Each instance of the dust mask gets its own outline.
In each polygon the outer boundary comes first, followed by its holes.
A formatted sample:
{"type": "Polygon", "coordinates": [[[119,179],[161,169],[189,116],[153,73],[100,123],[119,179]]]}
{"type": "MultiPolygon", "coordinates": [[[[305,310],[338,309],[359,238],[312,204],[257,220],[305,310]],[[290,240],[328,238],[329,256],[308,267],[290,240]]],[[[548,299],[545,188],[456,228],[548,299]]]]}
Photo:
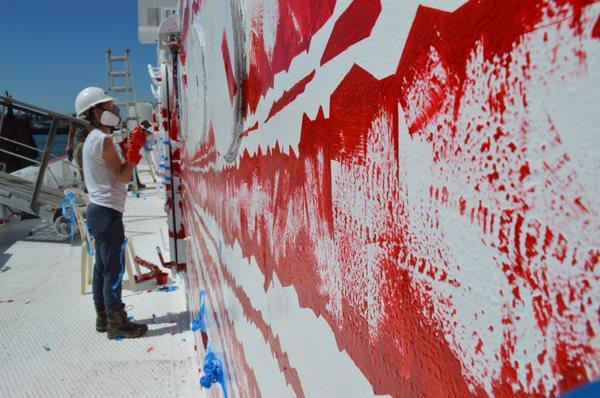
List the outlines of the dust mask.
{"type": "Polygon", "coordinates": [[[110,111],[105,110],[102,114],[100,119],[100,123],[105,126],[111,127],[115,127],[118,126],[121,120],[119,116],[114,113],[110,111]]]}

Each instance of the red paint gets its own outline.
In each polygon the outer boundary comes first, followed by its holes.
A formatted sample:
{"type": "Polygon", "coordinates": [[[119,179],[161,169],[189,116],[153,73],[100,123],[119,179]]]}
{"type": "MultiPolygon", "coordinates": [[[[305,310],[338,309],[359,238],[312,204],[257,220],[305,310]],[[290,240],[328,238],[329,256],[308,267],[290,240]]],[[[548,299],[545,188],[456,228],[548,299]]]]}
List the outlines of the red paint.
{"type": "Polygon", "coordinates": [[[281,97],[274,102],[269,113],[267,118],[265,122],[271,119],[274,115],[278,113],[288,105],[293,102],[296,98],[304,92],[307,85],[314,79],[316,71],[314,69],[311,73],[298,82],[288,91],[284,91],[281,97]]]}
{"type": "Polygon", "coordinates": [[[594,25],[592,32],[592,37],[597,38],[595,39],[600,39],[600,17],[598,17],[596,22],[594,25]]]}
{"type": "MultiPolygon", "coordinates": [[[[301,154],[285,154],[276,146],[263,155],[251,156],[244,152],[239,160],[239,167],[196,174],[184,169],[184,176],[195,202],[211,213],[223,228],[225,244],[230,245],[238,239],[245,257],[254,256],[266,277],[265,287],[270,283],[272,274],[276,271],[284,287],[293,284],[298,292],[301,306],[310,308],[333,324],[339,323],[326,309],[327,298],[319,290],[318,260],[315,256],[315,237],[309,231],[316,228],[328,237],[333,225],[334,217],[340,217],[332,205],[329,162],[335,159],[353,168],[368,163],[366,148],[372,123],[383,111],[392,117],[390,134],[393,148],[397,148],[397,109],[393,99],[381,93],[389,82],[379,80],[355,66],[348,76],[332,95],[329,119],[319,113],[314,121],[304,118],[299,149],[301,154]],[[268,192],[272,203],[260,212],[277,215],[273,222],[265,223],[260,215],[254,231],[247,228],[247,218],[254,217],[249,209],[252,198],[238,198],[239,207],[234,211],[228,207],[232,200],[220,196],[225,193],[255,192],[255,185],[268,192]],[[270,247],[268,236],[285,236],[281,232],[288,224],[301,226],[294,239],[280,246],[270,247]],[[308,202],[323,223],[315,226],[308,216],[308,202]],[[289,220],[286,212],[277,211],[293,205],[289,220]],[[354,120],[351,130],[341,121],[354,120]],[[322,153],[326,162],[320,162],[316,159],[322,153]],[[285,264],[296,264],[291,269],[285,264]],[[277,173],[278,185],[274,185],[277,173]],[[363,90],[366,85],[372,90],[363,90]],[[317,194],[311,194],[317,188],[317,194]]],[[[389,236],[379,238],[388,240],[381,266],[387,279],[384,289],[390,295],[383,299],[388,317],[382,321],[382,329],[391,332],[383,334],[369,345],[364,345],[364,335],[368,333],[368,327],[361,309],[345,304],[341,330],[336,330],[340,347],[348,352],[366,376],[373,381],[376,393],[390,393],[414,395],[422,393],[428,396],[472,396],[462,378],[460,364],[439,334],[432,333],[427,326],[431,320],[424,318],[420,304],[408,273],[398,271],[397,261],[409,261],[407,243],[403,241],[402,224],[390,213],[390,225],[389,236]],[[395,347],[400,343],[408,349],[402,362],[406,361],[405,369],[392,369],[383,375],[377,370],[388,366],[390,358],[370,355],[375,351],[399,355],[395,347]],[[421,361],[425,357],[442,358],[445,372],[439,376],[444,390],[429,382],[428,374],[436,373],[434,361],[421,361]],[[399,384],[397,380],[411,380],[399,384]],[[410,336],[403,333],[410,330],[410,336]]],[[[419,262],[433,271],[429,260],[418,258],[419,262]]],[[[391,362],[401,362],[398,357],[391,362]]]]}
{"type": "MultiPolygon", "coordinates": [[[[468,2],[452,13],[419,7],[395,75],[379,80],[355,64],[331,96],[328,118],[321,109],[313,121],[304,115],[297,153],[286,154],[277,145],[253,155],[243,151],[235,166],[219,170],[182,169],[190,199],[214,217],[221,229],[227,246],[238,242],[245,258],[254,257],[265,277],[265,289],[276,273],[283,286],[295,286],[302,307],[310,308],[332,326],[340,351],[344,349],[371,383],[376,394],[442,397],[484,395],[481,386],[463,376],[464,365],[444,337],[444,327],[435,316],[432,281],[444,281],[458,290],[460,283],[443,272],[449,267],[436,204],[455,207],[460,220],[482,226],[481,242],[492,252],[492,262],[503,272],[510,289],[498,293],[506,299],[505,314],[497,321],[505,339],[496,355],[499,363],[488,365],[495,396],[520,396],[525,389],[533,396],[554,395],[589,378],[585,363],[597,352],[568,326],[575,322],[589,336],[588,320],[571,313],[570,301],[582,301],[586,294],[585,275],[572,278],[577,285],[567,303],[562,288],[548,280],[549,262],[584,263],[586,271],[598,265],[598,250],[590,251],[563,231],[564,226],[535,219],[536,191],[524,186],[527,176],[545,173],[558,180],[551,171],[570,164],[567,156],[554,163],[552,158],[539,167],[528,162],[527,124],[516,131],[496,127],[508,113],[519,121],[519,107],[527,107],[526,92],[517,100],[505,86],[526,79],[526,74],[513,76],[508,84],[480,95],[485,118],[460,125],[461,103],[471,82],[467,81],[466,65],[478,42],[482,42],[484,61],[503,60],[523,41],[523,35],[539,27],[546,17],[541,3],[533,0],[498,2],[487,0],[468,2]],[[414,234],[409,216],[406,189],[398,170],[398,101],[402,105],[412,139],[431,145],[434,168],[453,171],[461,190],[453,193],[453,186],[429,189],[431,201],[421,204],[427,211],[427,237],[414,234]],[[342,279],[341,318],[327,309],[328,298],[320,272],[326,265],[317,254],[323,242],[332,242],[342,275],[349,275],[356,261],[362,260],[367,247],[377,249],[376,268],[382,272],[380,294],[384,316],[376,322],[382,332],[371,338],[364,300],[357,300],[351,277],[342,279]],[[527,304],[529,296],[539,330],[552,343],[541,353],[516,353],[518,312],[527,304]],[[372,211],[382,230],[347,211],[343,203],[348,198],[365,199],[364,212],[372,211]],[[552,386],[533,385],[532,362],[552,361],[552,386]],[[374,162],[374,155],[384,155],[385,164],[374,162]],[[264,200],[260,193],[269,199],[258,209],[253,204],[264,200]],[[518,377],[526,369],[526,387],[518,377]],[[385,122],[389,123],[378,133],[373,129],[385,122]],[[461,195],[476,196],[471,204],[461,195]],[[337,161],[335,176],[330,166],[337,161]]],[[[295,4],[321,17],[309,23],[299,15],[303,41],[288,27],[290,15],[279,0],[281,19],[272,58],[266,55],[262,34],[262,21],[254,19],[248,84],[248,107],[254,112],[261,96],[272,86],[274,74],[289,67],[289,61],[306,47],[320,23],[328,19],[328,9],[295,4]]],[[[561,198],[560,185],[547,181],[556,192],[544,186],[548,201],[578,205],[574,198],[561,198]]],[[[566,3],[558,12],[576,11],[582,2],[566,3]]],[[[193,156],[203,159],[215,151],[211,144],[193,156]]],[[[260,318],[246,301],[245,312],[260,325],[260,318]]],[[[198,245],[203,246],[206,232],[193,230],[198,245]]],[[[482,354],[486,348],[479,339],[474,354],[482,354]]],[[[572,21],[576,33],[579,16],[575,12],[572,21]]],[[[241,290],[235,294],[241,303],[246,300],[241,290]]],[[[221,281],[214,275],[211,286],[220,286],[221,281]]],[[[188,225],[198,226],[188,214],[188,225]]],[[[450,298],[447,309],[455,311],[450,298]]],[[[522,69],[528,68],[526,55],[522,69]]]]}
{"type": "Polygon", "coordinates": [[[581,197],[576,197],[574,200],[575,205],[583,212],[585,213],[589,213],[589,211],[587,207],[583,204],[581,197]]]}
{"type": "Polygon", "coordinates": [[[287,70],[295,57],[309,48],[312,38],[332,15],[336,1],[332,0],[307,1],[287,0],[278,0],[279,19],[275,35],[275,44],[272,51],[268,51],[264,40],[264,32],[262,16],[258,13],[251,21],[252,31],[249,41],[251,43],[250,62],[246,84],[246,95],[249,111],[254,113],[260,99],[269,89],[273,87],[274,77],[277,73],[287,70]]]}
{"type": "Polygon", "coordinates": [[[255,124],[242,132],[241,136],[243,137],[247,137],[251,132],[257,131],[259,127],[259,123],[257,122],[255,122],[255,124]]]}
{"type": "Polygon", "coordinates": [[[192,7],[192,14],[193,16],[199,13],[201,9],[202,4],[204,0],[193,0],[192,7]]]}
{"type": "Polygon", "coordinates": [[[519,180],[522,181],[528,176],[531,174],[530,168],[528,163],[525,163],[519,170],[519,180]]]}
{"type": "Polygon", "coordinates": [[[207,137],[203,144],[198,148],[195,154],[191,157],[185,154],[182,160],[183,168],[188,167],[197,169],[212,165],[216,162],[218,154],[214,146],[215,142],[214,130],[211,122],[209,124],[207,137]]]}
{"type": "Polygon", "coordinates": [[[232,102],[237,90],[237,85],[236,85],[232,67],[231,58],[227,38],[226,31],[223,32],[222,45],[221,45],[223,60],[224,62],[225,74],[227,81],[227,85],[229,92],[230,99],[232,102]]]}
{"type": "MultiPolygon", "coordinates": [[[[235,370],[228,366],[228,373],[226,377],[229,382],[233,381],[237,386],[243,386],[247,389],[245,393],[249,396],[262,396],[254,372],[247,361],[244,347],[236,336],[233,323],[230,319],[226,309],[216,304],[224,301],[223,291],[214,267],[205,269],[206,274],[188,276],[188,279],[194,288],[193,292],[197,292],[206,286],[211,286],[210,290],[206,297],[208,308],[213,310],[212,317],[215,323],[214,332],[212,343],[214,349],[219,350],[219,347],[229,351],[222,352],[225,362],[229,364],[235,364],[235,370]],[[211,291],[215,296],[215,302],[212,301],[211,291]],[[223,324],[218,319],[224,319],[223,324]],[[204,279],[207,275],[208,280],[204,279]],[[215,311],[219,311],[218,315],[215,311]]],[[[212,260],[203,237],[198,239],[195,246],[200,257],[198,260],[205,264],[212,260]]],[[[193,236],[200,237],[199,225],[195,221],[189,208],[186,206],[185,216],[193,231],[193,236]]],[[[198,309],[197,295],[193,294],[191,302],[196,303],[198,309]]],[[[196,257],[192,254],[191,258],[196,257]]]]}
{"type": "MultiPolygon", "coordinates": [[[[201,9],[202,4],[204,0],[184,0],[180,1],[182,9],[180,22],[181,28],[181,40],[184,44],[186,42],[191,24],[197,16],[201,9]]],[[[185,66],[185,60],[183,63],[185,66]]]]}
{"type": "Polygon", "coordinates": [[[482,354],[483,342],[480,338],[475,348],[476,353],[482,354]]]}
{"type": "MultiPolygon", "coordinates": [[[[241,305],[248,320],[256,326],[260,331],[264,340],[270,346],[272,354],[277,360],[281,373],[283,373],[287,384],[291,385],[297,397],[304,397],[305,395],[296,369],[290,365],[287,352],[282,350],[280,341],[278,336],[275,336],[270,325],[264,319],[262,313],[253,307],[250,299],[241,287],[237,285],[234,278],[226,267],[223,266],[219,257],[219,266],[214,262],[212,256],[204,256],[206,264],[215,270],[219,268],[223,274],[224,280],[227,285],[234,293],[241,305]]],[[[197,238],[203,240],[202,236],[207,237],[214,249],[218,252],[218,245],[208,230],[199,216],[195,214],[197,224],[200,228],[202,235],[197,238]]]]}
{"type": "Polygon", "coordinates": [[[321,66],[337,56],[353,45],[370,36],[373,29],[382,9],[380,0],[354,0],[346,10],[342,14],[336,22],[320,62],[321,66]]]}
{"type": "Polygon", "coordinates": [[[584,265],[585,270],[591,272],[595,272],[595,268],[598,264],[600,261],[600,250],[598,249],[594,249],[596,250],[591,250],[588,255],[588,257],[585,262],[585,267],[584,265]]]}
{"type": "Polygon", "coordinates": [[[185,43],[188,34],[191,21],[190,9],[188,0],[185,0],[181,2],[182,4],[182,11],[180,23],[181,27],[181,41],[185,43]]]}

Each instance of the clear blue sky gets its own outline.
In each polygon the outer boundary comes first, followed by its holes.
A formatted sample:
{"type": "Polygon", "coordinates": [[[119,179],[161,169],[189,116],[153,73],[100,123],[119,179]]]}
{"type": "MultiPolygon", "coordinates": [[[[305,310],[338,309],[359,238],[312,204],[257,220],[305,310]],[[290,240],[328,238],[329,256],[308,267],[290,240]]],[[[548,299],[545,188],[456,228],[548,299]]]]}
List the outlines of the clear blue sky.
{"type": "Polygon", "coordinates": [[[138,100],[152,100],[146,64],[156,64],[156,45],[140,44],[137,39],[137,0],[131,0],[0,0],[0,92],[7,90],[17,99],[64,113],[72,113],[77,92],[87,86],[98,86],[106,89],[107,82],[105,56],[105,49],[121,54],[125,48],[131,49],[134,84],[138,100]]]}

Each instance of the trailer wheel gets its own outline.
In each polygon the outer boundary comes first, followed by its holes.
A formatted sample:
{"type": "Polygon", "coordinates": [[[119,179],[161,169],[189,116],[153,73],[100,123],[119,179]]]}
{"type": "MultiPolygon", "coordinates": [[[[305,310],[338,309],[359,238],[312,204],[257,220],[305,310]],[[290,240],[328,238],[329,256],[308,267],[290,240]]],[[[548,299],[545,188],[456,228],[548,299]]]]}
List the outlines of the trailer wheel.
{"type": "Polygon", "coordinates": [[[71,235],[71,224],[70,220],[66,218],[61,215],[57,218],[55,219],[54,224],[54,228],[57,235],[63,238],[69,238],[71,235]]]}

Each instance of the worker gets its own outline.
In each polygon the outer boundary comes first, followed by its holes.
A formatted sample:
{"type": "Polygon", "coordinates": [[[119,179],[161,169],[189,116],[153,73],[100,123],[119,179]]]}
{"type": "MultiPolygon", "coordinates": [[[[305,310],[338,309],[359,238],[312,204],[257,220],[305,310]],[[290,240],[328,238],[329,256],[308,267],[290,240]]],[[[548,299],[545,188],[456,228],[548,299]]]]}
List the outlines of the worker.
{"type": "Polygon", "coordinates": [[[92,129],[87,136],[82,150],[83,166],[90,202],[86,214],[88,228],[95,241],[96,259],[93,275],[93,298],[96,310],[96,331],[101,332],[107,331],[108,339],[141,337],[148,329],[147,325],[130,322],[121,299],[122,283],[124,272],[124,256],[125,238],[122,218],[127,194],[127,183],[131,180],[134,169],[141,159],[140,150],[145,143],[146,137],[142,129],[138,126],[131,131],[129,144],[125,155],[111,137],[112,129],[120,124],[120,118],[114,100],[98,87],[89,87],[82,90],[78,95],[75,102],[77,117],[86,119],[91,123],[92,129]]]}
{"type": "MultiPolygon", "coordinates": [[[[83,168],[83,164],[82,151],[85,140],[89,131],[87,127],[77,123],[71,122],[69,126],[69,130],[67,140],[67,146],[66,150],[69,163],[73,161],[74,156],[79,169],[81,180],[85,183],[83,168]],[[75,142],[75,150],[72,148],[75,142]]],[[[75,117],[76,113],[71,115],[75,117]]]]}

